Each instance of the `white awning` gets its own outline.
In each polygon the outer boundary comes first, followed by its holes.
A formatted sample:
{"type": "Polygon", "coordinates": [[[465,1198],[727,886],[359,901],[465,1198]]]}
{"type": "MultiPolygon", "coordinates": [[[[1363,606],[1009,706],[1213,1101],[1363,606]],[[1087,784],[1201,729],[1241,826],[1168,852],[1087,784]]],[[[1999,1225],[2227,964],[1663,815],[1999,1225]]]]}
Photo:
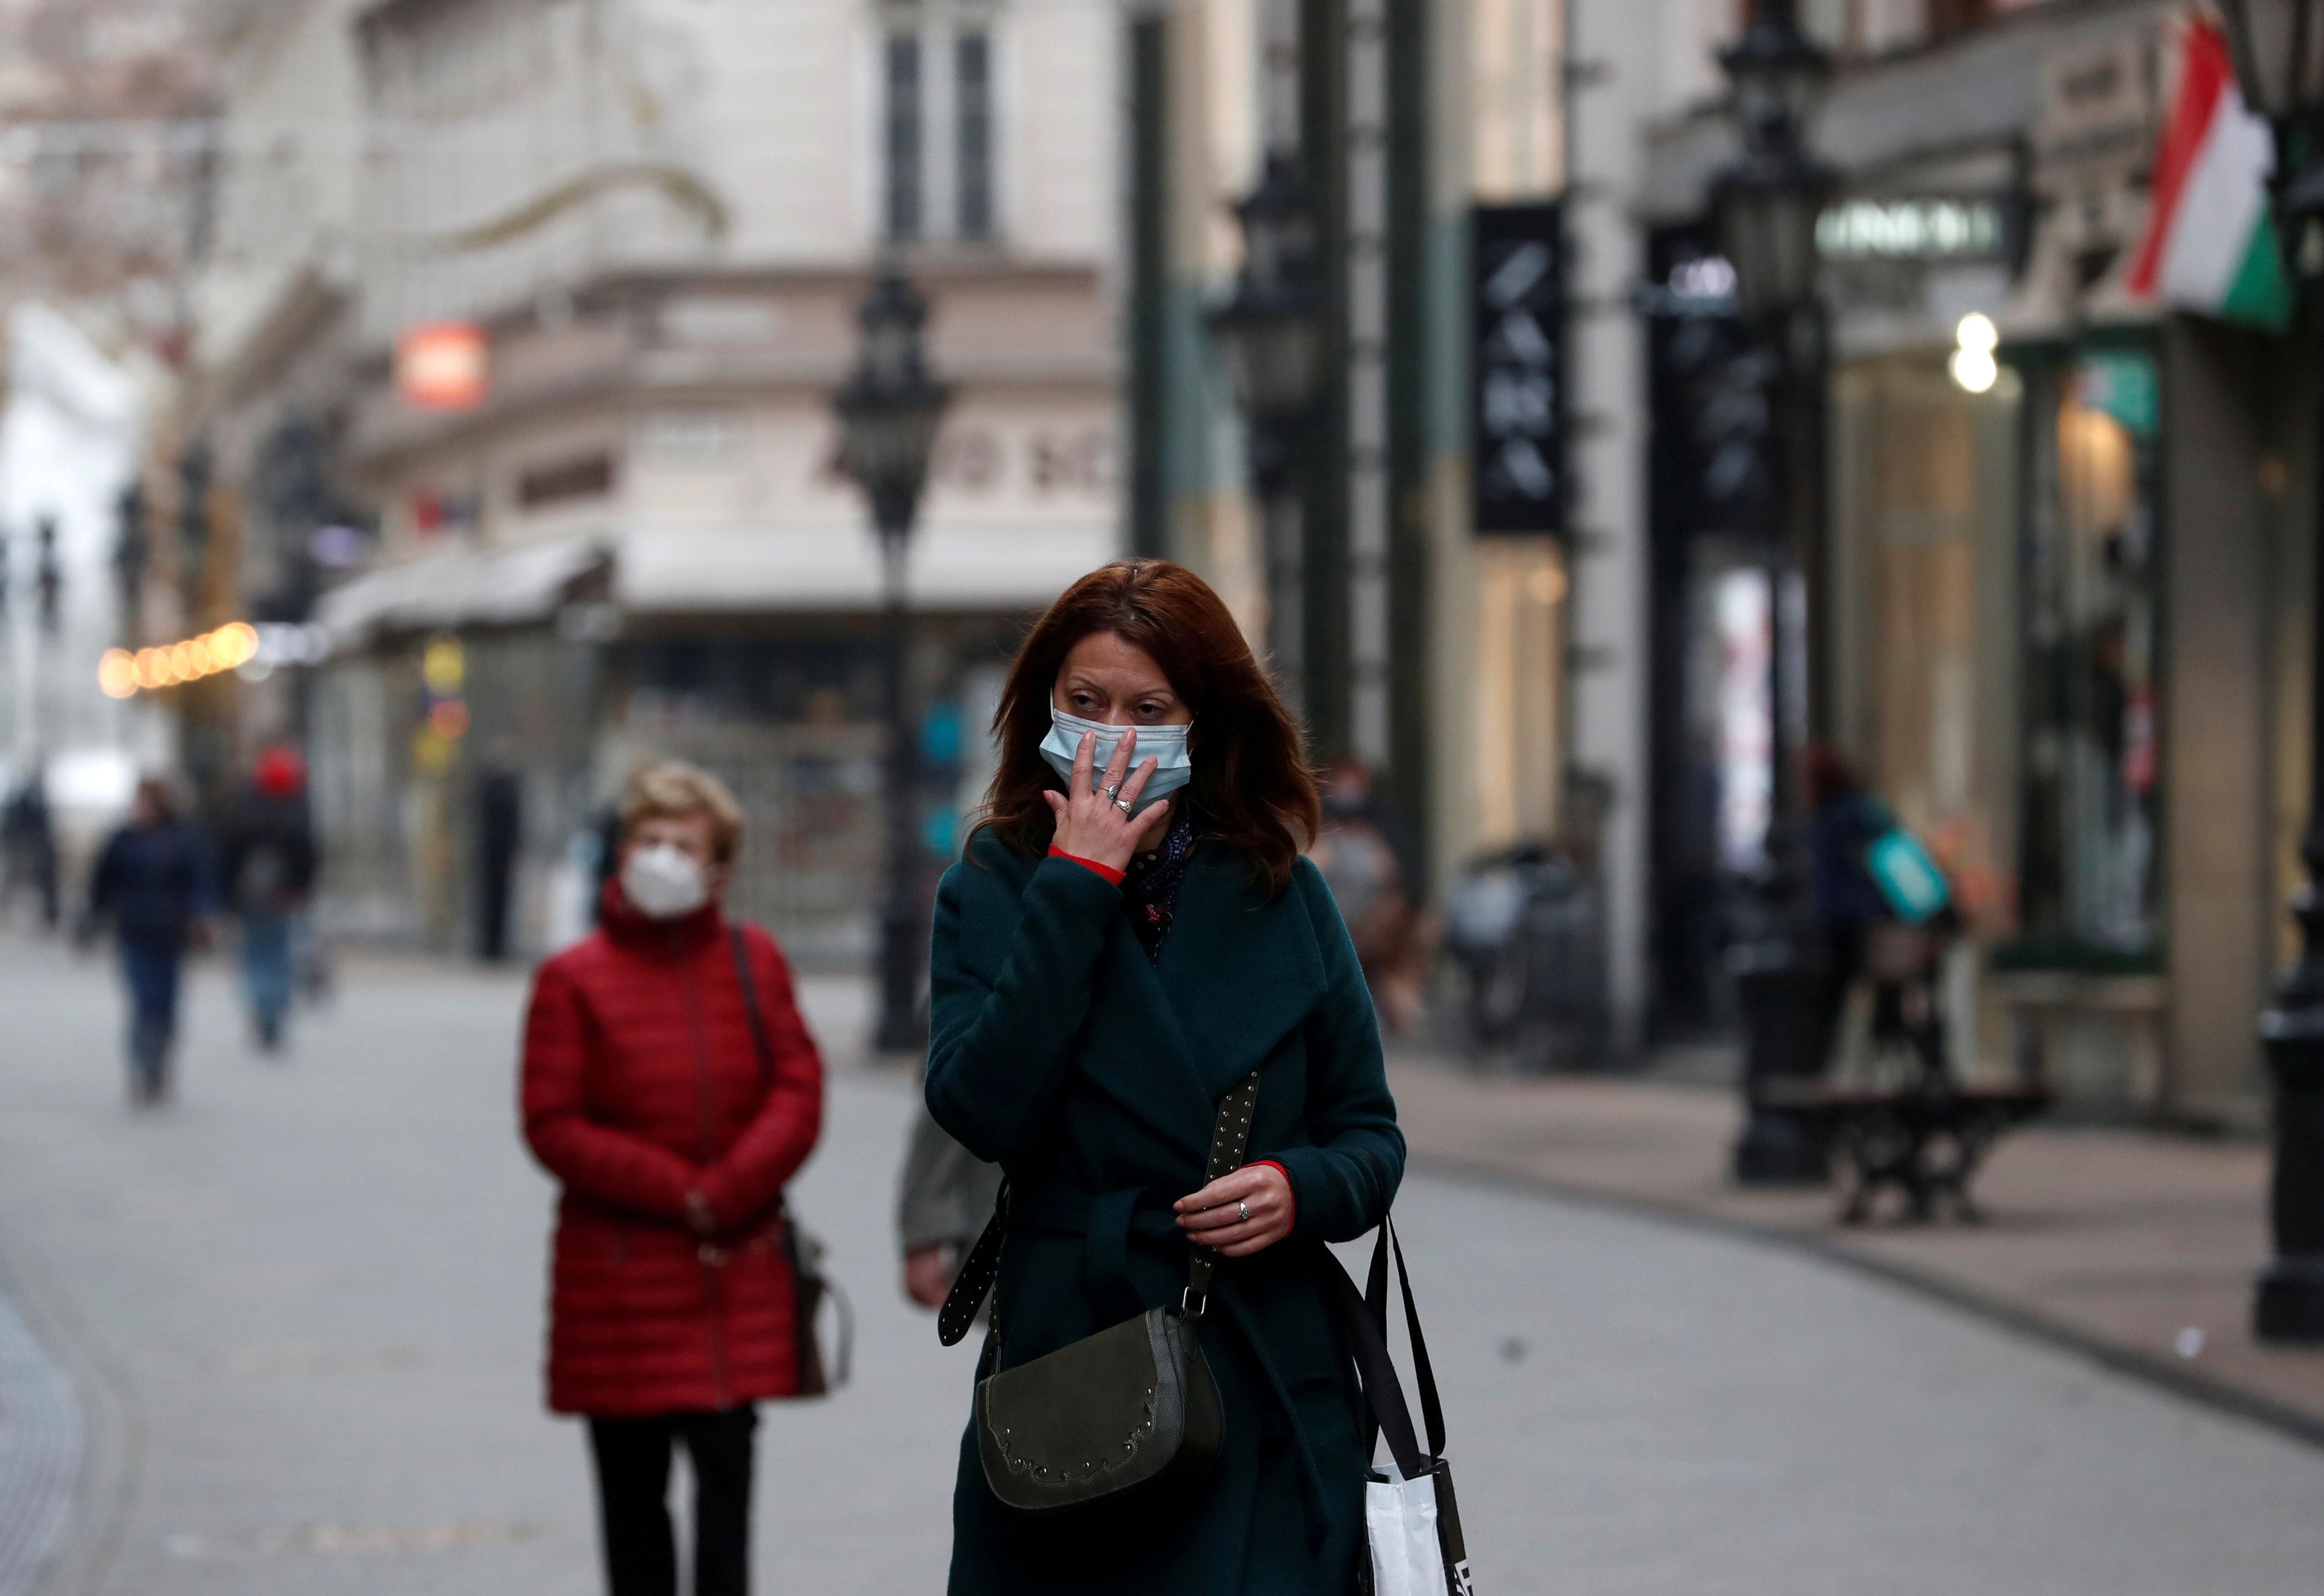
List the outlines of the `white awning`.
{"type": "Polygon", "coordinates": [[[608,558],[606,540],[595,536],[525,544],[506,549],[434,554],[374,569],[328,591],[318,601],[317,618],[342,648],[380,631],[412,631],[479,624],[510,624],[547,619],[555,613],[571,582],[608,558]]]}
{"type": "MultiPolygon", "coordinates": [[[[613,596],[625,613],[639,614],[730,612],[870,611],[883,603],[880,554],[875,537],[860,521],[829,524],[633,528],[622,537],[613,596]]],[[[1118,533],[1108,522],[982,526],[937,523],[917,531],[910,545],[907,583],[913,607],[921,611],[1020,610],[1043,608],[1075,579],[1120,555],[1118,533]]]]}
{"type": "MultiPolygon", "coordinates": [[[[870,612],[884,604],[880,555],[873,533],[858,522],[822,525],[635,527],[616,534],[558,540],[503,549],[433,554],[372,570],[328,591],[318,603],[317,617],[338,648],[360,647],[380,633],[547,621],[555,615],[573,581],[607,561],[613,565],[612,600],[625,615],[870,612]]],[[[1075,579],[1120,555],[1115,531],[1108,523],[1024,526],[936,526],[915,534],[907,571],[910,601],[920,612],[1019,611],[1043,608],[1075,579]]]]}

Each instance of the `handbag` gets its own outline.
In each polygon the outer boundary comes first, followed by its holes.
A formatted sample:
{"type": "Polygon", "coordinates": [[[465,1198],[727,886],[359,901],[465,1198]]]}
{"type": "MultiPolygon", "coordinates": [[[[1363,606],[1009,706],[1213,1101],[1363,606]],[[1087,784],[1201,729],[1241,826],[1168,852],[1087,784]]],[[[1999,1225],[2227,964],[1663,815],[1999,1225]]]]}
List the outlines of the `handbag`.
{"type": "Polygon", "coordinates": [[[1378,1437],[1386,1435],[1392,1461],[1388,1467],[1368,1471],[1365,1499],[1369,1560],[1362,1568],[1365,1596],[1473,1596],[1473,1587],[1449,1464],[1444,1457],[1445,1432],[1442,1407],[1406,1267],[1391,1219],[1384,1218],[1374,1247],[1366,1289],[1360,1295],[1340,1264],[1326,1256],[1318,1261],[1340,1313],[1371,1416],[1364,1449],[1368,1458],[1378,1437]],[[1387,1342],[1387,1260],[1393,1250],[1425,1426],[1427,1448],[1422,1451],[1387,1342]]]}
{"type": "MultiPolygon", "coordinates": [[[[849,1381],[853,1336],[853,1305],[823,1268],[829,1249],[792,1218],[785,1197],[778,1197],[774,1216],[780,1231],[780,1248],[795,1287],[794,1338],[797,1357],[796,1396],[821,1397],[849,1381]],[[833,1305],[836,1330],[835,1356],[826,1359],[820,1339],[821,1307],[827,1301],[833,1305]]],[[[738,926],[730,927],[731,946],[752,1039],[762,1101],[772,1084],[772,1050],[759,1001],[743,930],[738,926]]]]}
{"type": "MultiPolygon", "coordinates": [[[[1216,1259],[1211,1249],[1192,1247],[1187,1283],[1178,1307],[1156,1307],[1011,1370],[1000,1369],[1001,1306],[996,1297],[975,1386],[973,1425],[982,1472],[995,1498],[1010,1508],[1037,1512],[1084,1508],[1136,1492],[1142,1498],[1180,1492],[1205,1480],[1218,1455],[1224,1433],[1223,1404],[1198,1340],[1216,1259]]],[[[938,1316],[939,1341],[948,1347],[964,1339],[996,1280],[1010,1204],[1005,1182],[992,1218],[972,1250],[938,1316]]],[[[1241,1166],[1259,1086],[1256,1070],[1229,1093],[1219,1107],[1206,1176],[1213,1181],[1241,1166]]]]}

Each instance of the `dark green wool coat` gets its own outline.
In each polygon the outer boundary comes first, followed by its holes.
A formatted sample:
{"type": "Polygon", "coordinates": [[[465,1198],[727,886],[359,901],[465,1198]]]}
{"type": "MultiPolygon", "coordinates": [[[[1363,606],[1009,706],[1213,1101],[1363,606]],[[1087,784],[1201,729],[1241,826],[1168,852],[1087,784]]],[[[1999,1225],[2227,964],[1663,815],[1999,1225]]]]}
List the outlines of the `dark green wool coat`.
{"type": "Polygon", "coordinates": [[[937,1122],[971,1150],[1010,1169],[1012,1218],[997,1288],[1005,1365],[1015,1367],[1183,1293],[1188,1252],[1169,1205],[1201,1187],[1217,1102],[1255,1066],[1263,1073],[1248,1158],[1280,1161],[1297,1199],[1294,1235],[1257,1256],[1222,1261],[1200,1334],[1224,1401],[1228,1432],[1219,1468],[1200,1499],[1174,1507],[1130,1502],[1078,1523],[1004,1508],[985,1485],[973,1435],[964,1434],[954,1499],[954,1596],[1350,1596],[1362,1545],[1362,1402],[1339,1329],[1314,1280],[1326,1241],[1352,1239],[1379,1222],[1401,1178],[1405,1157],[1369,993],[1353,948],[1320,872],[1303,858],[1286,890],[1270,896],[1236,857],[1209,844],[1196,849],[1158,962],[1150,963],[1127,919],[1119,889],[1077,863],[1020,857],[987,834],[940,884],[935,924],[927,1103],[937,1122]]]}

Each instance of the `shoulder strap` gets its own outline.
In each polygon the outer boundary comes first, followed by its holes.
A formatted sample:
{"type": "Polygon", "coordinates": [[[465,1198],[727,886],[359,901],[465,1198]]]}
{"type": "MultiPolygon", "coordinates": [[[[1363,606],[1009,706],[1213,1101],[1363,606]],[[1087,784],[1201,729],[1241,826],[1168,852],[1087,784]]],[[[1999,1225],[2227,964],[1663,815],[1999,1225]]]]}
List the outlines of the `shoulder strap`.
{"type": "MultiPolygon", "coordinates": [[[[1229,1093],[1219,1107],[1206,1171],[1206,1181],[1215,1181],[1241,1166],[1248,1145],[1259,1088],[1259,1072],[1255,1070],[1229,1093]]],[[[1187,1287],[1181,1305],[1185,1313],[1197,1315],[1204,1309],[1217,1255],[1209,1248],[1194,1244],[1190,1250],[1187,1287]]]]}
{"type": "Polygon", "coordinates": [[[740,923],[730,926],[730,941],[741,993],[752,1038],[761,1095],[772,1088],[772,1049],[759,1001],[745,932],[740,923]]]}
{"type": "Polygon", "coordinates": [[[1446,1434],[1439,1391],[1416,1308],[1410,1274],[1391,1215],[1383,1219],[1383,1228],[1395,1258],[1431,1457],[1441,1457],[1445,1448],[1446,1434]]]}
{"type": "Polygon", "coordinates": [[[1319,1250],[1314,1264],[1343,1325],[1370,1414],[1362,1452],[1368,1462],[1378,1439],[1384,1435],[1398,1471],[1407,1480],[1426,1472],[1426,1466],[1380,1323],[1371,1315],[1364,1297],[1335,1258],[1319,1250]]]}
{"type": "Polygon", "coordinates": [[[1010,1204],[1010,1185],[1005,1176],[996,1195],[994,1213],[958,1270],[937,1315],[940,1343],[948,1347],[958,1343],[967,1333],[995,1282],[1010,1204]]]}
{"type": "MultiPolygon", "coordinates": [[[[962,1265],[937,1317],[940,1343],[951,1347],[964,1338],[996,1280],[1009,1204],[1009,1183],[1004,1179],[991,1219],[962,1265]]],[[[1214,1180],[1241,1166],[1247,1147],[1259,1090],[1259,1072],[1255,1070],[1229,1093],[1219,1107],[1206,1168],[1206,1180],[1214,1180]]],[[[1206,1247],[1192,1247],[1182,1310],[1197,1316],[1205,1306],[1216,1255],[1206,1247]]]]}
{"type": "Polygon", "coordinates": [[[1444,1454],[1446,1434],[1439,1390],[1425,1344],[1408,1271],[1391,1218],[1383,1217],[1364,1289],[1360,1294],[1335,1260],[1325,1259],[1326,1287],[1337,1301],[1372,1414],[1365,1448],[1369,1456],[1373,1437],[1385,1434],[1400,1471],[1409,1477],[1444,1454]],[[1387,1265],[1391,1251],[1397,1266],[1428,1449],[1424,1455],[1387,1344],[1387,1265]]]}

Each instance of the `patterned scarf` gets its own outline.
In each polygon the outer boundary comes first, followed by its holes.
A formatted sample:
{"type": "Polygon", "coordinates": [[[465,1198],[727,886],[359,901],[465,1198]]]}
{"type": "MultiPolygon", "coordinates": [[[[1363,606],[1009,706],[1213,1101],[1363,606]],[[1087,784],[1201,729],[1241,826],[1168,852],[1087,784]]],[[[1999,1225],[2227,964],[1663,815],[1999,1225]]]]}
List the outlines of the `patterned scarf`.
{"type": "Polygon", "coordinates": [[[1179,892],[1189,863],[1194,841],[1192,816],[1182,807],[1172,820],[1157,850],[1134,857],[1126,872],[1122,890],[1134,931],[1151,962],[1157,962],[1160,947],[1173,923],[1179,892]]]}

